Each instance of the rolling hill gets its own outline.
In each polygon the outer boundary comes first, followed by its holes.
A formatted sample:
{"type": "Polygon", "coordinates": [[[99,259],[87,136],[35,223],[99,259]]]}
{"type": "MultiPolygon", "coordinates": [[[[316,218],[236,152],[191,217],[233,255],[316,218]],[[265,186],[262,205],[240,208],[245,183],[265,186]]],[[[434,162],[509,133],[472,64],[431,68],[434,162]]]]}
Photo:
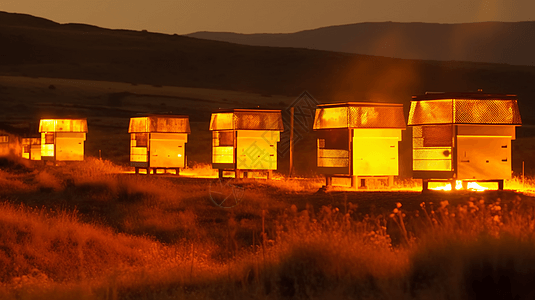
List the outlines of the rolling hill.
{"type": "MultiPolygon", "coordinates": [[[[530,109],[535,95],[535,67],[485,63],[411,60],[305,49],[251,46],[199,39],[185,36],[160,34],[143,31],[113,30],[82,24],[61,24],[33,16],[1,12],[0,17],[0,75],[63,78],[121,82],[162,86],[177,86],[239,91],[257,93],[265,96],[278,95],[296,97],[306,90],[321,102],[348,101],[367,101],[394,102],[408,104],[412,95],[432,91],[473,91],[481,88],[486,92],[515,93],[519,95],[524,122],[535,124],[535,110],[530,109]]],[[[250,106],[263,105],[257,101],[250,106]]]]}
{"type": "Polygon", "coordinates": [[[229,42],[247,45],[303,48],[408,59],[451,61],[466,61],[535,66],[535,22],[531,22],[493,22],[454,24],[380,22],[376,23],[361,23],[326,27],[287,34],[241,34],[225,32],[197,32],[187,35],[192,37],[229,42]]]}

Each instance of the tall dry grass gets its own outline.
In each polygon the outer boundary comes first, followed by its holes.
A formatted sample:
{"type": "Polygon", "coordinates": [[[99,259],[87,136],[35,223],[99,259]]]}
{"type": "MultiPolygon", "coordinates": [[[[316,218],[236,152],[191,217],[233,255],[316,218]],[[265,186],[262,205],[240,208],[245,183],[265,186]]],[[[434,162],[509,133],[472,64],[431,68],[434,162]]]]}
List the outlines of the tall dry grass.
{"type": "Polygon", "coordinates": [[[298,208],[285,200],[287,194],[307,196],[311,193],[304,184],[276,182],[248,181],[242,183],[246,190],[241,203],[231,210],[216,207],[208,199],[208,180],[124,174],[122,169],[106,161],[90,160],[81,164],[50,168],[38,167],[19,173],[8,170],[0,171],[0,185],[14,188],[2,195],[4,200],[0,207],[0,299],[278,299],[494,299],[531,299],[535,296],[531,284],[535,278],[535,209],[519,197],[515,201],[486,200],[476,197],[452,206],[446,201],[435,203],[423,202],[418,211],[406,211],[402,202],[388,212],[363,215],[356,205],[298,208]]]}

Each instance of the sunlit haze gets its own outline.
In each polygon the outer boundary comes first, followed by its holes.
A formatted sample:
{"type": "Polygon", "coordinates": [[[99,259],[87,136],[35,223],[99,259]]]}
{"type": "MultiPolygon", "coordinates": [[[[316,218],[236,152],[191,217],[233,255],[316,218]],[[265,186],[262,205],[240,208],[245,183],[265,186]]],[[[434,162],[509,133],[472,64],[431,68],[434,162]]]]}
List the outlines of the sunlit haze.
{"type": "Polygon", "coordinates": [[[155,0],[151,1],[125,0],[4,0],[0,8],[3,11],[28,14],[49,19],[61,23],[85,23],[107,28],[120,29],[146,30],[154,32],[185,34],[200,31],[223,31],[243,33],[284,33],[335,25],[368,22],[381,22],[385,21],[402,22],[461,23],[495,21],[534,21],[535,0],[413,0],[409,1],[391,0],[365,1],[361,0],[232,0],[228,1],[212,0],[155,0]]]}

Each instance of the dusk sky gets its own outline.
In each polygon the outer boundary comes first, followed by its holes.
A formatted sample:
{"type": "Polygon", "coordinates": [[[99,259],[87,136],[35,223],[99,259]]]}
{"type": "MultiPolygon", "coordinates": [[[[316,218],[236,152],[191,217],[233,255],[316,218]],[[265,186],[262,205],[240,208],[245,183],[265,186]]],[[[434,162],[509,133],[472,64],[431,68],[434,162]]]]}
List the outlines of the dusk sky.
{"type": "Polygon", "coordinates": [[[61,23],[85,23],[107,28],[140,30],[144,29],[153,32],[185,34],[200,31],[226,31],[242,33],[284,33],[335,25],[365,22],[380,22],[385,21],[406,22],[453,23],[496,21],[535,21],[535,0],[329,0],[149,0],[1,0],[0,10],[9,12],[24,13],[46,18],[61,23]]]}

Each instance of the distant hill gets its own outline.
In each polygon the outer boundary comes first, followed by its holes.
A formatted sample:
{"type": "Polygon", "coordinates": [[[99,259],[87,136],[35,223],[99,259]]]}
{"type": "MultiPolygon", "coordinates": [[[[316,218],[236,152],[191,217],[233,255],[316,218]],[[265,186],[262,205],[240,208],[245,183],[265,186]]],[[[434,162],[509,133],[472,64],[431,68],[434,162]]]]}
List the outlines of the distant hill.
{"type": "MultiPolygon", "coordinates": [[[[306,90],[321,102],[348,101],[371,101],[404,103],[407,111],[411,95],[432,91],[474,91],[481,88],[486,92],[515,93],[519,95],[523,120],[535,123],[535,67],[485,63],[411,60],[305,49],[250,46],[201,39],[185,36],[160,34],[143,31],[113,30],[80,24],[60,24],[32,16],[0,12],[0,75],[67,78],[123,82],[141,84],[207,88],[259,93],[268,97],[272,95],[285,95],[296,97],[306,90]]],[[[9,100],[1,91],[2,83],[0,80],[0,102],[9,100]]]]}
{"type": "Polygon", "coordinates": [[[303,48],[408,59],[434,60],[447,61],[465,61],[499,63],[518,65],[535,65],[535,21],[530,22],[495,22],[452,24],[382,22],[378,23],[362,23],[327,27],[287,34],[242,34],[223,32],[198,32],[187,35],[192,37],[229,42],[247,45],[303,48]]]}

